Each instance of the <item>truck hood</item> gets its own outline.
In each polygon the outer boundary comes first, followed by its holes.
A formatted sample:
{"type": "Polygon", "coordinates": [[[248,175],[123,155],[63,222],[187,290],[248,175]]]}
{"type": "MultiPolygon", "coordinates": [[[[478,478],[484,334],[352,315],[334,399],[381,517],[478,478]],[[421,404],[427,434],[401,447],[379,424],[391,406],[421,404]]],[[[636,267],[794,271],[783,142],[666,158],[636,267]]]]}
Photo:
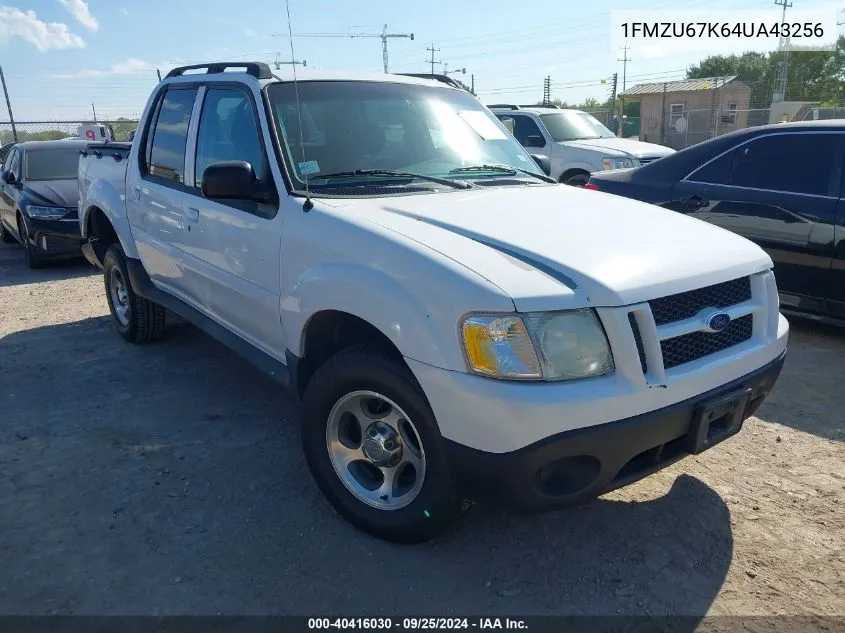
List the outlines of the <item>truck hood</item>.
{"type": "Polygon", "coordinates": [[[643,142],[638,140],[612,137],[612,138],[593,139],[568,141],[561,142],[561,145],[599,151],[618,152],[628,156],[632,156],[637,158],[644,157],[662,157],[674,153],[674,149],[655,144],[643,142]]]}
{"type": "MultiPolygon", "coordinates": [[[[482,276],[509,295],[519,311],[626,305],[702,287],[765,270],[773,265],[768,255],[751,241],[715,226],[656,206],[608,194],[568,186],[539,184],[458,191],[440,194],[330,201],[340,218],[352,213],[361,221],[372,223],[429,247],[482,276]]],[[[413,271],[396,270],[399,276],[414,275],[413,271]]]]}

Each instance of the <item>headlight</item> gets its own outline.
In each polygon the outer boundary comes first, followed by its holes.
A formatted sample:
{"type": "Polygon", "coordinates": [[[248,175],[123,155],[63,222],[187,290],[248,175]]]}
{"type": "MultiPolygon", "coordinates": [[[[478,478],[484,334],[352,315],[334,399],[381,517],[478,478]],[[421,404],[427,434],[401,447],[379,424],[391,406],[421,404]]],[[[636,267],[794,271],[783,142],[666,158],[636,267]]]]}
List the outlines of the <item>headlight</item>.
{"type": "Polygon", "coordinates": [[[50,207],[30,205],[25,207],[26,214],[31,217],[36,218],[50,220],[62,219],[67,213],[67,209],[59,207],[50,207]]]}
{"type": "Polygon", "coordinates": [[[605,170],[628,168],[635,166],[633,162],[630,158],[612,158],[606,157],[602,159],[602,169],[605,170]]]}
{"type": "Polygon", "coordinates": [[[469,369],[475,373],[497,378],[531,380],[567,380],[600,376],[614,371],[614,363],[604,331],[594,311],[590,309],[582,310],[499,315],[468,315],[461,324],[461,333],[469,369]]]}

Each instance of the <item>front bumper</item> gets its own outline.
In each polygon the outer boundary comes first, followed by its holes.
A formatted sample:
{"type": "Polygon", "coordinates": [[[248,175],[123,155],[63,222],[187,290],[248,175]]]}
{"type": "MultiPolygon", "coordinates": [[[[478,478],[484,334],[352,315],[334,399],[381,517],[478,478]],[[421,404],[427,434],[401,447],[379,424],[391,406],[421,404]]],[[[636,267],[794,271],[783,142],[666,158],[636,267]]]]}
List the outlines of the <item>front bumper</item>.
{"type": "Polygon", "coordinates": [[[785,356],[785,351],[769,364],[743,377],[695,397],[657,410],[618,421],[561,433],[509,453],[489,453],[445,440],[450,463],[459,486],[468,497],[523,510],[541,510],[574,505],[588,501],[604,493],[645,477],[694,452],[705,450],[739,431],[744,420],[755,412],[773,387],[781,371],[785,356]],[[702,406],[719,402],[724,395],[745,394],[736,412],[700,425],[702,406]]]}
{"type": "Polygon", "coordinates": [[[38,252],[49,257],[70,256],[77,256],[81,254],[81,248],[85,240],[80,234],[78,220],[74,218],[65,220],[46,220],[37,218],[27,217],[26,226],[30,241],[37,248],[38,252]]]}

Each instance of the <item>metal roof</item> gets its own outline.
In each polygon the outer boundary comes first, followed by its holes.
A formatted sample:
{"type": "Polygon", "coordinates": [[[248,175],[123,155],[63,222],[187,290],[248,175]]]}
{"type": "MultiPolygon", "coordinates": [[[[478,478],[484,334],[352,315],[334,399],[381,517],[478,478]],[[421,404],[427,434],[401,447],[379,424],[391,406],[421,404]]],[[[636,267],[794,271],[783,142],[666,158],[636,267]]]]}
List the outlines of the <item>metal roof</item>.
{"type": "Polygon", "coordinates": [[[620,93],[619,97],[649,94],[662,93],[665,87],[665,92],[689,92],[707,90],[711,90],[717,87],[721,87],[728,83],[737,79],[737,76],[726,76],[705,78],[666,82],[654,82],[638,84],[629,89],[620,93]]]}

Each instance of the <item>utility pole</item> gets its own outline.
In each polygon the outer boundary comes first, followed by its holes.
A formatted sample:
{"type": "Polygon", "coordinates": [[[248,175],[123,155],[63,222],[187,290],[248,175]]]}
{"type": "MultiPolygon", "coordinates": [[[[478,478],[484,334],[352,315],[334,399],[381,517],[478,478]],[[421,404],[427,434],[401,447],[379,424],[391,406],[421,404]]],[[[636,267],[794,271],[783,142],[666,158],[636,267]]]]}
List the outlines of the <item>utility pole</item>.
{"type": "Polygon", "coordinates": [[[282,61],[280,57],[280,53],[277,52],[276,57],[274,64],[276,70],[279,70],[281,65],[300,65],[307,68],[307,61],[305,60],[299,61],[301,60],[282,61]]]}
{"type": "Polygon", "coordinates": [[[544,80],[543,95],[543,105],[545,106],[550,105],[551,101],[551,77],[547,76],[544,80]]]}
{"type": "Polygon", "coordinates": [[[92,102],[92,109],[94,121],[96,124],[97,120],[97,117],[95,108],[95,104],[92,102]]]}
{"type": "Polygon", "coordinates": [[[156,71],[158,78],[159,82],[161,82],[162,81],[161,74],[159,69],[156,69],[156,71]]]}
{"type": "Polygon", "coordinates": [[[471,92],[474,96],[476,94],[475,89],[475,85],[474,74],[472,74],[471,77],[471,92]]]}
{"type": "Polygon", "coordinates": [[[18,143],[18,138],[14,118],[12,112],[11,104],[3,72],[2,67],[0,67],[0,82],[2,82],[2,86],[4,93],[6,102],[12,130],[14,142],[18,143]]]}
{"type": "Polygon", "coordinates": [[[432,43],[431,47],[427,47],[426,50],[431,52],[431,56],[430,60],[425,60],[431,64],[431,74],[434,74],[434,65],[437,63],[441,63],[440,61],[436,61],[434,55],[435,57],[435,52],[439,52],[441,50],[434,48],[434,43],[432,43]]]}
{"type": "MultiPolygon", "coordinates": [[[[614,73],[613,76],[610,101],[611,105],[611,111],[609,119],[611,120],[616,113],[616,99],[617,89],[618,73],[614,73]]],[[[618,136],[621,136],[621,116],[620,116],[618,128],[618,136]]]]}
{"type": "Polygon", "coordinates": [[[623,61],[623,93],[626,89],[626,83],[627,63],[632,60],[628,56],[628,51],[631,48],[626,45],[620,48],[623,52],[623,57],[617,61],[623,61]]]}
{"type": "MultiPolygon", "coordinates": [[[[789,38],[780,37],[780,45],[783,50],[783,64],[778,91],[774,96],[779,98],[772,100],[779,101],[784,101],[786,96],[788,69],[789,38]]],[[[775,5],[783,7],[781,27],[786,23],[786,10],[794,5],[787,0],[774,0],[775,5]]]]}

